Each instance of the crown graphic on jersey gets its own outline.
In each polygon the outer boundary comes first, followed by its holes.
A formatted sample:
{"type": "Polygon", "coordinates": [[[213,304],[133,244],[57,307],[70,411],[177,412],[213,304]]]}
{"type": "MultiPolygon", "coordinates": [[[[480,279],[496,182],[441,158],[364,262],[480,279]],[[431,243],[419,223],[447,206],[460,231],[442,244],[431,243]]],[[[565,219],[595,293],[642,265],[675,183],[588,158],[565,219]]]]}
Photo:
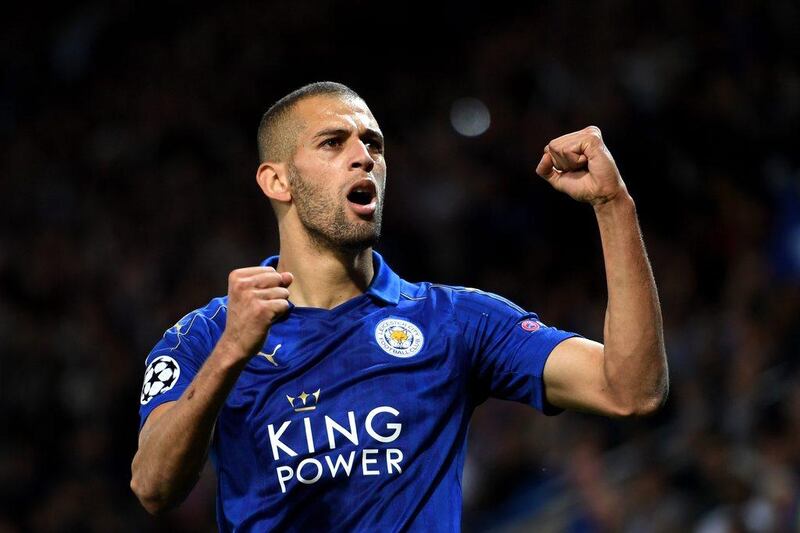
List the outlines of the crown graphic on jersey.
{"type": "Polygon", "coordinates": [[[318,404],[320,392],[319,388],[316,392],[309,394],[304,391],[296,397],[292,397],[286,394],[286,397],[292,407],[297,412],[309,411],[316,409],[316,404],[318,404]],[[295,406],[295,400],[301,400],[302,405],[295,406]],[[313,404],[314,405],[310,405],[312,402],[308,398],[313,398],[313,404]]]}

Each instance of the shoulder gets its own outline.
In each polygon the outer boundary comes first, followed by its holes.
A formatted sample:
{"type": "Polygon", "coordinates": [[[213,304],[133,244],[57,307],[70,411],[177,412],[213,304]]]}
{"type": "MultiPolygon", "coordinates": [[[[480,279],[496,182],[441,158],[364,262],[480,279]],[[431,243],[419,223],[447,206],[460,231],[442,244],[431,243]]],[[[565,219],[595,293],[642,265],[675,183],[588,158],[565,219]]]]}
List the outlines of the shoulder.
{"type": "Polygon", "coordinates": [[[167,333],[173,332],[176,334],[188,334],[197,327],[204,328],[208,328],[210,325],[222,323],[224,327],[227,310],[227,296],[213,298],[209,303],[202,307],[196,308],[185,315],[168,330],[167,333]]]}
{"type": "Polygon", "coordinates": [[[455,286],[440,284],[427,281],[411,283],[401,279],[400,290],[400,301],[425,301],[430,304],[445,304],[452,307],[455,297],[455,286]]]}
{"type": "Polygon", "coordinates": [[[160,340],[151,351],[145,362],[147,362],[155,356],[163,353],[182,352],[195,347],[206,351],[215,344],[224,329],[227,309],[227,296],[214,298],[205,305],[191,311],[166,330],[160,340]]]}
{"type": "Polygon", "coordinates": [[[457,318],[469,318],[483,315],[519,317],[534,314],[527,311],[512,301],[498,294],[471,287],[430,282],[409,283],[404,281],[401,285],[400,300],[419,301],[427,300],[442,307],[448,307],[457,318]]]}
{"type": "Polygon", "coordinates": [[[432,284],[432,289],[437,290],[444,291],[450,295],[456,312],[473,313],[475,312],[484,314],[489,313],[504,313],[516,315],[523,315],[528,313],[524,309],[512,301],[496,293],[466,286],[438,284],[432,284]]]}

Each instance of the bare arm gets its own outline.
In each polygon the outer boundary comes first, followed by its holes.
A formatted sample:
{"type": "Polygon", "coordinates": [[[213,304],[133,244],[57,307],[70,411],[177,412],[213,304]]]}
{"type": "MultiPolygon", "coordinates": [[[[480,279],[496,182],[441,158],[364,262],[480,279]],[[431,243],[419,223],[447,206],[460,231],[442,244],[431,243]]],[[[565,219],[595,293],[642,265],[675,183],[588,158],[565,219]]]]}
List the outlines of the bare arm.
{"type": "Polygon", "coordinates": [[[156,514],[179,504],[193,488],[206,461],[216,419],[227,397],[248,361],[263,343],[271,323],[288,309],[288,291],[285,287],[291,283],[291,273],[279,274],[270,267],[253,267],[234,271],[229,281],[229,303],[225,332],[189,386],[177,401],[166,403],[154,409],[140,432],[138,450],[132,462],[131,488],[147,511],[156,514]]]}
{"type": "Polygon", "coordinates": [[[590,411],[613,416],[639,415],[652,413],[662,405],[668,393],[668,371],[659,298],[639,226],[635,204],[620,177],[615,164],[596,128],[588,129],[562,137],[550,143],[537,170],[557,188],[576,199],[593,204],[602,242],[608,291],[608,299],[604,327],[604,344],[582,338],[569,338],[555,347],[545,366],[544,377],[548,401],[559,407],[590,411]]]}
{"type": "Polygon", "coordinates": [[[139,447],[132,463],[131,488],[148,512],[155,514],[180,503],[194,486],[206,461],[216,418],[225,400],[247,362],[241,355],[233,352],[234,347],[226,343],[219,342],[190,385],[176,402],[165,403],[152,411],[139,436],[139,447]]]}

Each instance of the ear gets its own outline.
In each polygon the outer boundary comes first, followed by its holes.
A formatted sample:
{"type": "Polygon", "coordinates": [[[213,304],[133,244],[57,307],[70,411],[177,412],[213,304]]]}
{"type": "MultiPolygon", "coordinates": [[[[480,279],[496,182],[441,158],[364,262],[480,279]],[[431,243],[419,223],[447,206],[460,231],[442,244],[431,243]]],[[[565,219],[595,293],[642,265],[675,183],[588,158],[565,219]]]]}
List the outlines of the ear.
{"type": "Polygon", "coordinates": [[[287,176],[284,165],[280,163],[268,162],[260,164],[257,170],[256,179],[259,186],[267,197],[281,202],[289,202],[292,198],[287,176]]]}

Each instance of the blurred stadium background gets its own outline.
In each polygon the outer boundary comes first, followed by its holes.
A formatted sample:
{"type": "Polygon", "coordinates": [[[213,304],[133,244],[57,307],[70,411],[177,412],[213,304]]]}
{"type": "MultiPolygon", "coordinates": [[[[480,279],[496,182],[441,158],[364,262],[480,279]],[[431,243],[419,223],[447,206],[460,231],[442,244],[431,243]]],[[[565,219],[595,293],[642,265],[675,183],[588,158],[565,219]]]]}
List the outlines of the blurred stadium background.
{"type": "Polygon", "coordinates": [[[506,2],[447,1],[387,7],[358,0],[351,2],[84,2],[44,8],[27,2],[4,8],[0,54],[0,217],[0,532],[214,531],[214,473],[210,466],[183,506],[158,520],[146,514],[127,487],[138,428],[138,401],[145,355],[165,330],[185,313],[226,292],[226,274],[277,252],[277,235],[271,213],[254,180],[256,126],[269,103],[310,81],[331,80],[348,84],[366,99],[387,137],[388,190],[381,252],[404,278],[467,285],[497,292],[540,314],[542,321],[601,341],[606,292],[599,237],[592,209],[554,191],[534,173],[543,145],[553,137],[592,124],[599,125],[635,200],[661,297],[672,382],[669,403],[655,418],[618,422],[572,412],[548,418],[522,405],[492,400],[478,409],[472,423],[464,482],[464,531],[800,531],[800,292],[800,6],[796,1],[506,2]]]}

